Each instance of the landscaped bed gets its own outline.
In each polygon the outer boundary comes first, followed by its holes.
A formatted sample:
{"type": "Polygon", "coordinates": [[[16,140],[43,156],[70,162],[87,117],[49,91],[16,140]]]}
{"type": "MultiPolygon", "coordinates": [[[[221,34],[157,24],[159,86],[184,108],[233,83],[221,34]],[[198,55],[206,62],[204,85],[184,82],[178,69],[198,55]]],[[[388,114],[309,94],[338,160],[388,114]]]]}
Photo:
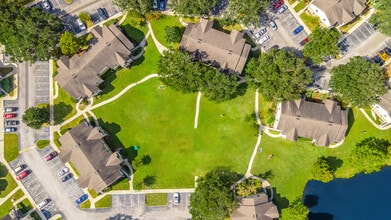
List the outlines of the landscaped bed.
{"type": "Polygon", "coordinates": [[[17,184],[7,169],[5,165],[1,164],[0,165],[0,189],[1,187],[2,191],[0,191],[0,198],[4,198],[5,197],[13,190],[17,187],[17,184]]]}
{"type": "Polygon", "coordinates": [[[147,206],[163,206],[167,205],[167,194],[165,193],[152,193],[150,194],[146,194],[145,197],[145,202],[147,206]]]}
{"type": "Polygon", "coordinates": [[[43,149],[44,148],[50,144],[50,141],[48,140],[38,140],[36,144],[39,149],[43,149]]]}
{"type": "Polygon", "coordinates": [[[319,17],[311,15],[305,12],[303,12],[300,16],[300,17],[309,29],[312,31],[318,26],[320,25],[319,17]]]}
{"type": "Polygon", "coordinates": [[[95,202],[95,207],[98,208],[110,208],[112,203],[112,195],[105,195],[104,197],[99,200],[100,201],[95,202]]]}

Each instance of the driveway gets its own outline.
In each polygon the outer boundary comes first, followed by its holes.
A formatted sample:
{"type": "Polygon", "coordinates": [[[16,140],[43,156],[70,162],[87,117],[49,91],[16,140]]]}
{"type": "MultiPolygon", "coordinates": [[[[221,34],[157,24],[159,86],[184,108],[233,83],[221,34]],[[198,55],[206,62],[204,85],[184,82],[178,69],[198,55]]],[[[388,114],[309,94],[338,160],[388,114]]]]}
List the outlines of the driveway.
{"type": "Polygon", "coordinates": [[[338,44],[344,54],[345,53],[352,51],[361,44],[368,39],[371,35],[375,33],[375,29],[374,29],[373,25],[365,21],[362,25],[350,34],[346,36],[343,37],[338,44]]]}

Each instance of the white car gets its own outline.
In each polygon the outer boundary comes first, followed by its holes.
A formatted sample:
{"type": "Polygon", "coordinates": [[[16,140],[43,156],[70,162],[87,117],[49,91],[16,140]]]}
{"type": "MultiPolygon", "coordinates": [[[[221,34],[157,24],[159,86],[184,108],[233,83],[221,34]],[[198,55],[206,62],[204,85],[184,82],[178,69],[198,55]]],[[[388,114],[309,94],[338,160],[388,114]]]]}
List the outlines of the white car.
{"type": "Polygon", "coordinates": [[[273,31],[276,31],[277,29],[277,25],[274,21],[270,21],[269,24],[269,25],[273,31]]]}
{"type": "Polygon", "coordinates": [[[38,204],[37,207],[39,209],[40,209],[47,205],[51,200],[48,198],[38,204]]]}
{"type": "Polygon", "coordinates": [[[259,40],[258,41],[259,44],[262,44],[271,38],[269,37],[271,36],[267,35],[265,36],[259,40]]]}
{"type": "Polygon", "coordinates": [[[69,168],[68,167],[64,167],[63,169],[58,172],[58,176],[62,176],[69,172],[69,168]]]}
{"type": "Polygon", "coordinates": [[[260,31],[258,32],[254,35],[256,39],[260,39],[259,38],[268,31],[267,30],[265,27],[261,27],[260,31]]]}
{"type": "Polygon", "coordinates": [[[173,204],[175,205],[179,205],[179,201],[180,203],[179,199],[180,201],[179,193],[174,193],[173,196],[173,204]]]}
{"type": "Polygon", "coordinates": [[[51,6],[49,2],[47,1],[49,0],[43,0],[42,3],[43,7],[47,10],[51,10],[51,6]]]}

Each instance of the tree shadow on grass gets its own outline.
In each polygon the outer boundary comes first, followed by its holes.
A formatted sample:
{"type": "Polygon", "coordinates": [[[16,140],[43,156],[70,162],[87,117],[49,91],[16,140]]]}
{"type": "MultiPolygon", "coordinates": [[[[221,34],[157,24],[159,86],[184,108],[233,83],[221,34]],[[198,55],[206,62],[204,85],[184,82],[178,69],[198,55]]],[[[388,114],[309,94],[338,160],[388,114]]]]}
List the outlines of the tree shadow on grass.
{"type": "MultiPolygon", "coordinates": [[[[273,200],[274,202],[277,206],[279,213],[281,213],[281,210],[287,208],[289,205],[289,200],[285,197],[281,197],[281,195],[280,195],[275,187],[272,187],[273,191],[273,200]]],[[[270,196],[270,193],[269,194],[270,196]]]]}
{"type": "Polygon", "coordinates": [[[114,90],[115,87],[112,84],[113,81],[117,78],[117,74],[119,69],[116,71],[111,69],[102,75],[102,79],[105,81],[99,86],[102,91],[103,94],[106,94],[114,90]]]}
{"type": "Polygon", "coordinates": [[[70,113],[71,113],[72,109],[73,109],[72,106],[63,102],[59,102],[61,103],[56,104],[53,106],[54,114],[54,124],[56,125],[61,123],[64,121],[66,116],[70,113]]]}
{"type": "Polygon", "coordinates": [[[343,162],[344,161],[334,156],[329,156],[327,157],[326,158],[326,159],[329,163],[334,173],[335,172],[336,172],[338,168],[340,168],[342,166],[343,162]]]}
{"type": "Polygon", "coordinates": [[[143,179],[143,182],[144,186],[148,187],[156,183],[156,176],[148,175],[143,179]]]}
{"type": "Polygon", "coordinates": [[[123,26],[121,26],[123,33],[135,44],[133,45],[138,45],[145,37],[145,33],[135,27],[130,25],[131,24],[127,24],[123,26]]]}
{"type": "Polygon", "coordinates": [[[5,191],[8,185],[8,181],[5,179],[0,179],[0,195],[5,191]]]}
{"type": "Polygon", "coordinates": [[[7,173],[8,175],[8,170],[5,165],[1,164],[0,165],[0,178],[5,177],[6,177],[7,173]]]}
{"type": "Polygon", "coordinates": [[[348,109],[349,113],[348,111],[348,127],[346,132],[346,136],[348,135],[350,131],[355,120],[354,114],[352,110],[350,109],[348,109]]]}
{"type": "Polygon", "coordinates": [[[104,123],[102,119],[98,119],[98,121],[99,125],[109,134],[105,137],[105,140],[109,146],[113,151],[120,148],[124,148],[124,147],[123,143],[119,140],[116,134],[121,131],[121,126],[115,123],[105,122],[104,123]]]}
{"type": "Polygon", "coordinates": [[[271,169],[270,169],[266,171],[257,175],[259,177],[266,180],[270,180],[273,179],[274,176],[271,169]]]}

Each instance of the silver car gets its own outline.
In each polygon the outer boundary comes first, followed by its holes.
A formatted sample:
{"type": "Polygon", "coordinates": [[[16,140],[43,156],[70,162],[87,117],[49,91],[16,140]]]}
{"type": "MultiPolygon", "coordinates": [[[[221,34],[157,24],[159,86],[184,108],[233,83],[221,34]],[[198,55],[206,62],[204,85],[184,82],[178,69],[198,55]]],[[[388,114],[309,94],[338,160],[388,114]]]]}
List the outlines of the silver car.
{"type": "Polygon", "coordinates": [[[175,205],[179,205],[180,201],[180,198],[179,193],[174,193],[173,196],[173,204],[175,205]]]}
{"type": "Polygon", "coordinates": [[[270,21],[269,24],[269,25],[273,31],[276,31],[277,30],[277,26],[275,22],[274,21],[270,21]]]}

